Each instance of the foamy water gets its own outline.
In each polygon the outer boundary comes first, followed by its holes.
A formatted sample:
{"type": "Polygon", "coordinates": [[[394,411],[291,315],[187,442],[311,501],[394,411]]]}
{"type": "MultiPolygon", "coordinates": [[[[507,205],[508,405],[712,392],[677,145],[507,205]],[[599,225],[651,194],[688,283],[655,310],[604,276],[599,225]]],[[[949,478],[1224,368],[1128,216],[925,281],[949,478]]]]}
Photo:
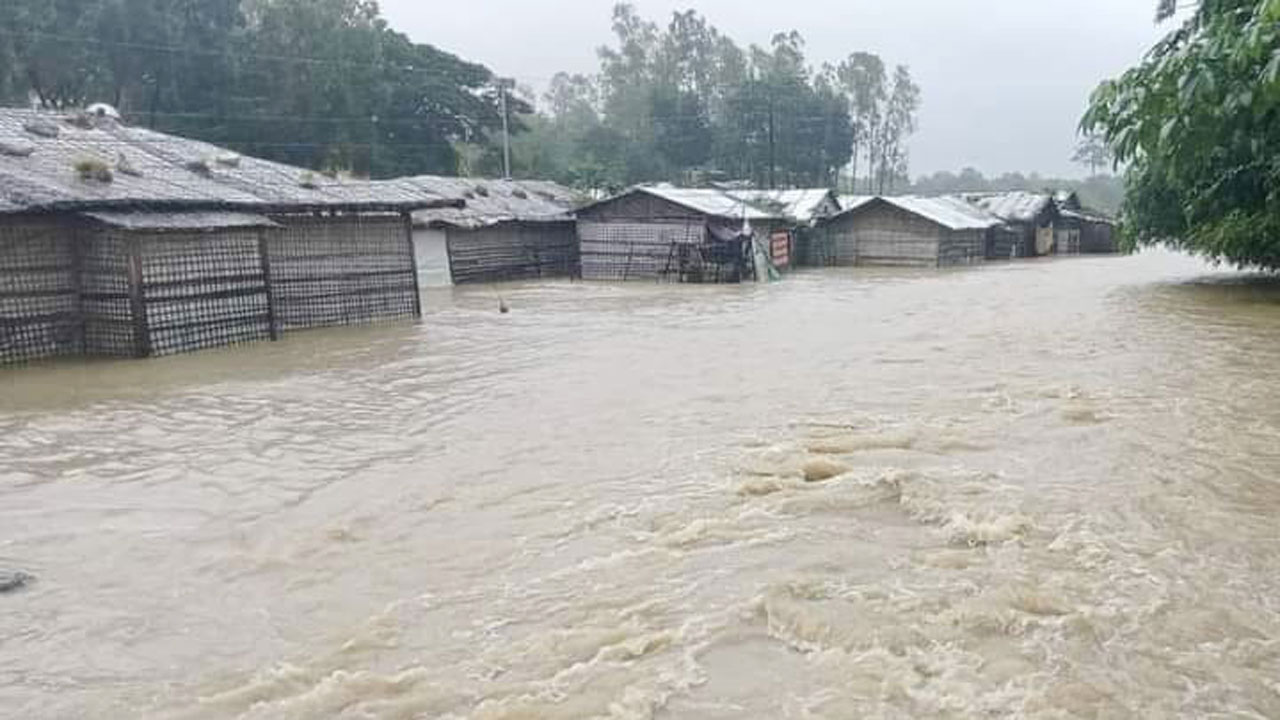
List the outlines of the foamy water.
{"type": "Polygon", "coordinates": [[[1046,261],[945,272],[806,271],[772,286],[702,287],[549,283],[502,287],[511,315],[499,315],[494,288],[428,290],[423,324],[301,334],[285,342],[147,362],[71,364],[0,371],[0,565],[38,576],[30,589],[0,597],[0,716],[52,718],[540,718],[1277,717],[1280,713],[1280,285],[1159,252],[1136,257],[1046,261]]]}

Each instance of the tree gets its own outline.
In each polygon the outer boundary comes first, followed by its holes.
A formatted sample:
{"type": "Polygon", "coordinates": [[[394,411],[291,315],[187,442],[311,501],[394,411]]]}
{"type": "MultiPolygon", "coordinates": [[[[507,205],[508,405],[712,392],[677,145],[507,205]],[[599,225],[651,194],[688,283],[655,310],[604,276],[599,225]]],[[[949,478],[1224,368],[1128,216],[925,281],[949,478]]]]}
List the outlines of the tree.
{"type": "MultiPolygon", "coordinates": [[[[31,97],[46,108],[67,109],[102,100],[116,105],[129,121],[221,144],[252,154],[315,168],[382,176],[428,172],[452,173],[458,168],[458,144],[470,141],[487,144],[502,122],[491,72],[483,67],[413,41],[389,28],[372,0],[5,0],[0,7],[0,93],[7,102],[24,103],[31,97]]],[[[512,112],[527,113],[532,108],[517,100],[512,112]]]]}
{"type": "Polygon", "coordinates": [[[908,164],[905,140],[917,130],[917,116],[921,95],[920,89],[914,82],[907,67],[900,65],[895,70],[892,90],[880,129],[881,136],[877,143],[878,165],[876,176],[879,192],[883,194],[887,189],[891,191],[896,180],[907,178],[908,164]]]}
{"type": "Polygon", "coordinates": [[[1112,161],[1111,151],[1105,139],[1097,134],[1089,133],[1082,137],[1072,158],[1073,162],[1089,167],[1090,176],[1097,176],[1101,169],[1109,165],[1112,161]]]}
{"type": "Polygon", "coordinates": [[[851,173],[855,190],[858,176],[859,159],[865,150],[871,166],[872,148],[879,128],[883,105],[887,100],[887,76],[883,61],[873,53],[855,52],[838,67],[838,76],[849,102],[852,122],[851,173]]]}
{"type": "MultiPolygon", "coordinates": [[[[1125,234],[1132,244],[1162,243],[1243,266],[1280,269],[1280,0],[1213,0],[1200,3],[1191,17],[1167,35],[1139,66],[1097,88],[1082,123],[1083,130],[1102,134],[1118,162],[1126,164],[1125,234]]],[[[1158,13],[1167,19],[1176,8],[1176,3],[1162,2],[1158,13]]]]}

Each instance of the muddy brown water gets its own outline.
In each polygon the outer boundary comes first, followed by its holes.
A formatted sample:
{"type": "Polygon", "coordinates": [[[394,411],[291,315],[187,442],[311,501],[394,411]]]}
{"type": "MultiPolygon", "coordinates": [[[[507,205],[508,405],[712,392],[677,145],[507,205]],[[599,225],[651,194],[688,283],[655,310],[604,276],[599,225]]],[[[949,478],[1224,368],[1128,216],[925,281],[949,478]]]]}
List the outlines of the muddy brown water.
{"type": "Polygon", "coordinates": [[[423,323],[298,334],[284,342],[146,362],[58,364],[0,371],[0,568],[32,572],[34,584],[0,598],[0,716],[28,718],[535,718],[1280,717],[1280,284],[1169,254],[1035,262],[944,272],[833,270],[801,273],[773,286],[703,287],[545,283],[502,288],[513,313],[500,316],[493,288],[428,290],[423,323]]]}

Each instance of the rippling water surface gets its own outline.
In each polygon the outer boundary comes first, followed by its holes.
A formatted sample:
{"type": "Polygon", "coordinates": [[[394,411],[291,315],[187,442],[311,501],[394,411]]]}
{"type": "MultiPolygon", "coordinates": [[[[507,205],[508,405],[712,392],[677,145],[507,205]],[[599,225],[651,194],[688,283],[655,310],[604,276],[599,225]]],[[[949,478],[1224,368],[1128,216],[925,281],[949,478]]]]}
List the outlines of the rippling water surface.
{"type": "Polygon", "coordinates": [[[0,715],[27,718],[537,718],[1278,717],[1280,704],[1280,285],[1165,253],[1038,262],[947,272],[815,271],[770,286],[704,287],[546,283],[502,288],[513,313],[500,316],[494,288],[429,290],[422,324],[298,334],[285,342],[154,361],[55,365],[0,371],[0,564],[39,576],[28,590],[0,597],[0,715]]]}

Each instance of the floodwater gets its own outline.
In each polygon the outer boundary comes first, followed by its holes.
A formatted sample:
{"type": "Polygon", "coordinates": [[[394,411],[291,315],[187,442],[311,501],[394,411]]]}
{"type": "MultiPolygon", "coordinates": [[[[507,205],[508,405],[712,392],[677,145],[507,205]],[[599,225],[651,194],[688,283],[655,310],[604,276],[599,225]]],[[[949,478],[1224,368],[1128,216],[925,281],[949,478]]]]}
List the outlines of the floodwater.
{"type": "Polygon", "coordinates": [[[500,316],[495,288],[428,290],[424,323],[297,334],[284,342],[146,362],[59,364],[0,372],[0,566],[37,575],[29,589],[0,596],[0,716],[19,718],[815,718],[1008,717],[1049,718],[1280,717],[1280,285],[1168,253],[1132,257],[1051,260],[942,272],[835,270],[800,273],[772,286],[710,287],[544,283],[501,288],[512,314],[500,316]]]}

